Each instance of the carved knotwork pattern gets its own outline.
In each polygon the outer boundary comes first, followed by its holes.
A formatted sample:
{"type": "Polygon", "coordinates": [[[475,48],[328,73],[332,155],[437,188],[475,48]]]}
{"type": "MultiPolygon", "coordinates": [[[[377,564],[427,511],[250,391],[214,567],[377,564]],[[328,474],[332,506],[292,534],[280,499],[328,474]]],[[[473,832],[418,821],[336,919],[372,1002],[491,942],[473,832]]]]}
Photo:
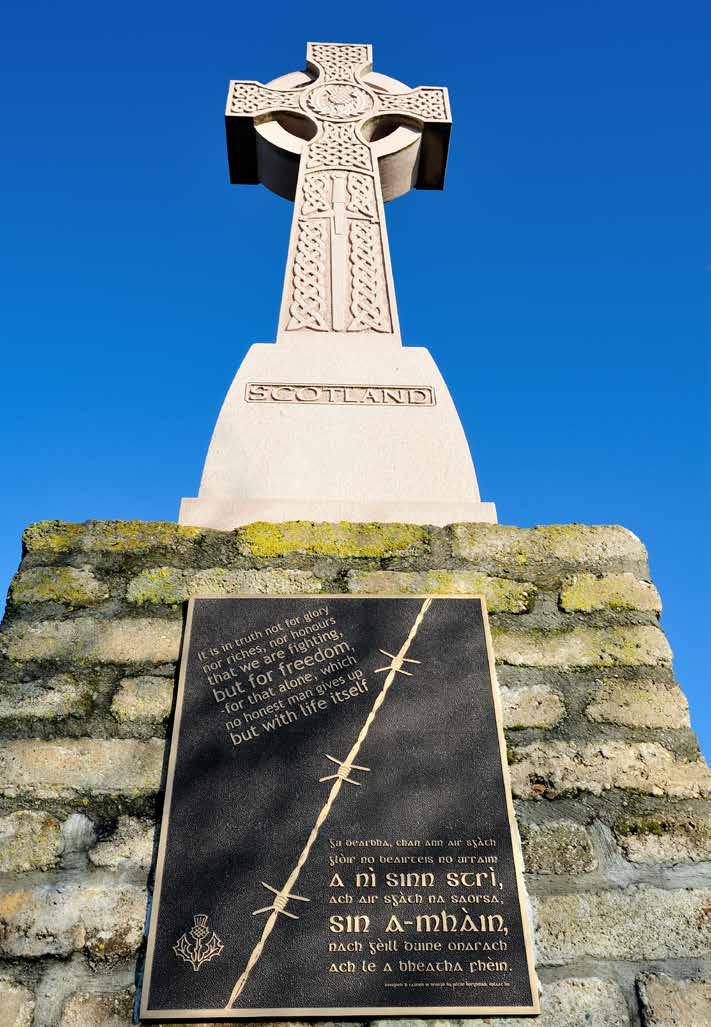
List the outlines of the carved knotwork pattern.
{"type": "Polygon", "coordinates": [[[327,227],[320,221],[299,221],[293,268],[292,295],[289,311],[290,319],[287,327],[291,330],[301,328],[323,331],[330,329],[330,322],[328,314],[326,280],[327,239],[326,235],[327,227]]]}
{"type": "Polygon", "coordinates": [[[330,195],[331,183],[331,176],[323,173],[305,175],[303,189],[303,201],[301,209],[301,214],[308,217],[321,213],[329,212],[331,205],[330,195]]]}
{"type": "Polygon", "coordinates": [[[405,94],[395,94],[377,93],[377,103],[381,112],[388,113],[411,115],[426,121],[448,121],[444,90],[436,87],[422,87],[405,94]]]}
{"type": "Polygon", "coordinates": [[[366,221],[352,221],[349,234],[351,274],[350,291],[350,311],[353,319],[348,327],[348,331],[371,331],[388,332],[392,330],[383,274],[384,267],[378,228],[376,224],[366,221]]]}
{"type": "Polygon", "coordinates": [[[349,200],[347,208],[349,213],[363,216],[372,219],[377,219],[377,211],[372,177],[352,172],[348,175],[347,185],[349,200]]]}
{"type": "Polygon", "coordinates": [[[329,80],[350,79],[356,71],[368,62],[368,49],[366,45],[354,44],[311,44],[310,49],[311,58],[322,68],[324,77],[329,80]]]}
{"type": "Polygon", "coordinates": [[[371,156],[368,146],[360,141],[356,136],[354,126],[349,124],[337,124],[326,122],[321,135],[309,145],[306,160],[308,169],[323,167],[348,168],[371,170],[371,156]]]}
{"type": "Polygon", "coordinates": [[[282,91],[268,88],[255,83],[234,81],[231,87],[229,109],[231,114],[238,114],[251,115],[269,110],[294,109],[299,106],[299,93],[282,91]]]}

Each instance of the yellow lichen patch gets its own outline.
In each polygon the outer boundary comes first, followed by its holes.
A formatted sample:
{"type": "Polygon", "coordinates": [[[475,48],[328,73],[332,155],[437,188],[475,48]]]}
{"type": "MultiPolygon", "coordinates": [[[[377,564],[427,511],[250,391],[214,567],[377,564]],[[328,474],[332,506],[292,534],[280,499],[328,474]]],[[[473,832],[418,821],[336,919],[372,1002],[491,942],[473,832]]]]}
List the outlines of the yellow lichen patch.
{"type": "Polygon", "coordinates": [[[202,528],[181,526],[171,522],[132,520],[126,521],[108,521],[94,522],[90,527],[84,542],[84,548],[88,551],[131,552],[143,552],[158,548],[164,548],[183,542],[191,542],[206,534],[202,528]]]}
{"type": "Polygon", "coordinates": [[[587,572],[571,576],[564,581],[559,600],[561,608],[569,612],[590,612],[600,610],[631,610],[661,612],[661,603],[656,588],[648,581],[640,580],[630,573],[609,574],[598,576],[587,572]]]}
{"type": "Polygon", "coordinates": [[[108,598],[109,591],[106,585],[97,579],[89,569],[79,569],[72,567],[34,567],[19,573],[12,582],[10,590],[10,602],[16,605],[27,603],[50,602],[60,602],[71,608],[87,607],[108,598]]]}
{"type": "Polygon", "coordinates": [[[537,590],[533,584],[485,575],[468,569],[456,570],[440,569],[420,572],[400,571],[351,571],[348,576],[348,587],[350,592],[365,594],[385,594],[484,595],[489,612],[523,613],[531,609],[537,590]]]}
{"type": "Polygon", "coordinates": [[[343,558],[360,557],[383,558],[398,555],[410,555],[427,546],[428,534],[426,527],[395,523],[356,523],[342,522],[330,524],[301,521],[278,523],[255,522],[238,530],[239,538],[252,555],[266,558],[295,553],[343,558]]]}
{"type": "Polygon", "coordinates": [[[35,523],[27,527],[23,534],[23,543],[27,551],[33,552],[40,551],[48,551],[56,553],[66,552],[79,547],[82,536],[85,530],[85,525],[54,520],[43,520],[35,523]]]}

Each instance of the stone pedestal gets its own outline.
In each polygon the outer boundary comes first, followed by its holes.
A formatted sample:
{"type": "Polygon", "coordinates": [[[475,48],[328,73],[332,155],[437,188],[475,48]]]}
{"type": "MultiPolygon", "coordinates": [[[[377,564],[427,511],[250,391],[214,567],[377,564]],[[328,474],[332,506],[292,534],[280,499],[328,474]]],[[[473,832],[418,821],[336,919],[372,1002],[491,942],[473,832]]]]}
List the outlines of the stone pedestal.
{"type": "MultiPolygon", "coordinates": [[[[182,631],[184,599],[198,593],[473,593],[487,596],[509,753],[512,785],[534,918],[537,970],[542,986],[541,1026],[701,1023],[710,998],[709,934],[711,840],[707,826],[711,777],[689,725],[687,704],[673,674],[670,648],[658,622],[660,599],[650,580],[644,546],[620,527],[561,525],[530,529],[477,523],[438,528],[404,524],[250,524],[232,533],[143,522],[42,523],[26,530],[23,562],[12,586],[0,637],[0,1017],[3,1027],[129,1027],[148,896],[147,891],[165,755],[164,747],[182,631]]],[[[520,1019],[501,1017],[496,1024],[521,1024],[520,1019]]]]}
{"type": "Polygon", "coordinates": [[[364,341],[358,347],[335,336],[312,341],[252,345],[223,403],[207,455],[198,497],[181,500],[180,524],[227,529],[257,520],[372,521],[444,525],[456,521],[497,522],[494,503],[481,502],[469,447],[446,385],[427,349],[364,341]]]}

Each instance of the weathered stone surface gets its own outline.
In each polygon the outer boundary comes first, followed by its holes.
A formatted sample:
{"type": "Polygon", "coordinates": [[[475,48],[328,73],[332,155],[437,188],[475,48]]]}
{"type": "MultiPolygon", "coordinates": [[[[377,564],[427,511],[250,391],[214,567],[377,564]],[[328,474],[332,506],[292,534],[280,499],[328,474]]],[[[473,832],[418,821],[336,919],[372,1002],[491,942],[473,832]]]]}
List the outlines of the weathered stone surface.
{"type": "Polygon", "coordinates": [[[627,858],[634,863],[656,863],[675,864],[711,860],[711,819],[701,810],[696,817],[661,813],[620,818],[614,825],[614,832],[627,858]]]}
{"type": "Polygon", "coordinates": [[[549,687],[542,685],[534,685],[517,688],[500,687],[504,726],[509,729],[540,728],[549,728],[555,726],[565,714],[565,706],[559,694],[549,687]]]}
{"type": "Polygon", "coordinates": [[[510,755],[510,771],[513,794],[522,798],[533,798],[543,792],[550,797],[574,794],[580,791],[586,791],[599,795],[612,788],[627,789],[657,796],[665,795],[676,798],[696,798],[711,795],[711,773],[703,760],[689,761],[677,758],[660,744],[602,740],[598,742],[584,743],[551,741],[512,748],[510,755]]]}
{"type": "Polygon", "coordinates": [[[168,718],[171,710],[174,687],[174,682],[169,678],[147,675],[122,679],[118,689],[112,700],[111,707],[112,714],[119,723],[160,724],[168,718]]]}
{"type": "Polygon", "coordinates": [[[59,821],[47,813],[22,810],[0,817],[0,873],[14,873],[48,869],[55,866],[63,849],[63,843],[59,821]]]}
{"type": "Polygon", "coordinates": [[[146,907],[145,889],[130,884],[94,885],[82,883],[66,882],[61,885],[50,884],[0,892],[0,955],[16,958],[34,958],[46,955],[65,957],[83,949],[92,961],[110,963],[133,957],[140,944],[146,907]]]}
{"type": "Polygon", "coordinates": [[[101,620],[91,617],[65,621],[43,621],[35,623],[16,622],[4,630],[0,639],[0,651],[15,661],[52,659],[71,661],[79,665],[93,662],[125,664],[159,664],[176,661],[178,657],[182,627],[179,620],[150,619],[144,618],[101,620]]]}
{"type": "Polygon", "coordinates": [[[137,554],[157,549],[173,549],[192,545],[213,533],[203,529],[180,526],[171,522],[127,521],[90,521],[80,524],[51,520],[37,522],[26,529],[23,535],[23,544],[28,552],[61,553],[76,550],[88,552],[137,554]]]}
{"type": "Polygon", "coordinates": [[[304,521],[292,521],[278,524],[255,522],[239,529],[238,534],[244,548],[252,555],[265,558],[282,556],[292,553],[343,558],[359,557],[382,558],[397,556],[423,554],[428,544],[429,534],[428,529],[416,525],[393,523],[356,523],[342,522],[329,524],[304,521]]]}
{"type": "MultiPolygon", "coordinates": [[[[572,978],[543,984],[541,999],[541,1016],[532,1021],[538,1027],[628,1027],[629,1019],[624,995],[618,985],[611,981],[594,978],[572,978]]],[[[511,1025],[511,1019],[500,1019],[496,1023],[511,1025]]]]}
{"type": "Polygon", "coordinates": [[[147,871],[151,865],[156,827],[152,821],[124,816],[120,816],[117,827],[111,837],[95,846],[89,853],[89,859],[94,865],[108,868],[114,870],[126,867],[135,867],[147,871]]]}
{"type": "Polygon", "coordinates": [[[531,582],[519,582],[504,578],[493,577],[467,569],[454,570],[434,570],[418,572],[394,571],[350,571],[347,578],[349,592],[367,594],[461,594],[484,595],[489,612],[501,612],[518,613],[527,612],[532,608],[537,590],[531,582]]]}
{"type": "Polygon", "coordinates": [[[634,728],[677,729],[689,727],[689,713],[687,700],[678,686],[650,681],[626,681],[606,680],[601,682],[600,688],[585,711],[586,717],[593,722],[612,723],[634,728]]]}
{"type": "Polygon", "coordinates": [[[68,998],[64,1005],[59,1027],[128,1027],[132,1021],[132,1012],[134,1001],[134,988],[129,988],[120,992],[88,993],[76,993],[68,998]]]}
{"type": "Polygon", "coordinates": [[[519,824],[525,867],[528,873],[556,874],[576,874],[589,872],[596,869],[597,861],[590,836],[584,826],[569,820],[557,820],[540,825],[534,824],[519,824]]]}
{"type": "Polygon", "coordinates": [[[0,980],[0,1022],[3,1027],[32,1027],[35,1007],[35,999],[32,991],[18,982],[3,976],[0,980]]]}
{"type": "Polygon", "coordinates": [[[594,526],[579,524],[551,525],[525,529],[500,525],[462,524],[452,526],[454,557],[470,560],[480,570],[494,575],[511,576],[518,567],[521,576],[540,584],[557,584],[566,576],[575,572],[604,573],[629,571],[641,578],[646,577],[647,569],[646,551],[639,539],[626,529],[618,526],[594,526]]]}
{"type": "Polygon", "coordinates": [[[512,631],[499,628],[492,628],[493,646],[497,662],[516,666],[553,667],[560,669],[581,669],[589,667],[642,666],[667,666],[671,663],[672,653],[665,636],[658,627],[637,626],[598,628],[577,627],[566,631],[512,631]]]}
{"type": "Polygon", "coordinates": [[[25,740],[0,742],[0,794],[8,798],[73,799],[91,795],[114,797],[137,798],[154,794],[159,788],[164,745],[163,741],[156,739],[145,741],[127,740],[64,739],[53,741],[25,740]]]}
{"type": "Polygon", "coordinates": [[[711,889],[666,891],[641,885],[627,889],[532,897],[536,923],[536,939],[538,960],[541,965],[559,965],[586,958],[643,960],[705,956],[711,952],[711,917],[709,913],[711,889]]]}
{"type": "Polygon", "coordinates": [[[127,588],[126,598],[137,605],[148,604],[178,605],[192,596],[203,595],[263,594],[267,595],[317,593],[322,590],[322,583],[310,572],[301,570],[279,569],[249,570],[229,570],[217,567],[198,571],[183,570],[172,567],[156,567],[144,571],[132,579],[127,588]]]}
{"type": "Polygon", "coordinates": [[[589,573],[582,573],[568,577],[560,590],[559,603],[562,609],[568,612],[589,612],[597,610],[634,610],[661,613],[661,601],[655,586],[648,581],[638,579],[635,575],[626,572],[618,574],[597,575],[589,573]]]}
{"type": "MultiPolygon", "coordinates": [[[[537,1027],[628,1027],[629,1021],[625,999],[621,989],[613,982],[596,978],[569,978],[543,984],[541,999],[541,1015],[529,1021],[537,1027]]],[[[526,1019],[514,1019],[507,1017],[476,1017],[476,1019],[417,1019],[407,1018],[370,1020],[370,1027],[463,1027],[470,1023],[483,1027],[510,1027],[514,1024],[526,1023],[526,1019]]]]}
{"type": "Polygon", "coordinates": [[[58,674],[46,680],[38,679],[28,682],[9,684],[0,686],[0,720],[48,720],[61,719],[72,716],[80,717],[89,714],[92,704],[92,692],[90,686],[68,674],[58,674]]]}
{"type": "Polygon", "coordinates": [[[89,568],[61,567],[35,567],[20,571],[11,584],[9,596],[12,605],[19,605],[28,603],[59,602],[71,608],[80,608],[93,605],[109,597],[109,588],[96,577],[89,568]]]}
{"type": "Polygon", "coordinates": [[[711,1022],[711,980],[676,980],[664,974],[646,974],[639,977],[637,981],[637,991],[639,996],[644,1027],[700,1027],[711,1022]]]}
{"type": "Polygon", "coordinates": [[[84,525],[54,520],[43,520],[35,523],[27,527],[23,534],[23,548],[29,552],[45,552],[53,554],[65,553],[79,547],[85,531],[84,525]]]}

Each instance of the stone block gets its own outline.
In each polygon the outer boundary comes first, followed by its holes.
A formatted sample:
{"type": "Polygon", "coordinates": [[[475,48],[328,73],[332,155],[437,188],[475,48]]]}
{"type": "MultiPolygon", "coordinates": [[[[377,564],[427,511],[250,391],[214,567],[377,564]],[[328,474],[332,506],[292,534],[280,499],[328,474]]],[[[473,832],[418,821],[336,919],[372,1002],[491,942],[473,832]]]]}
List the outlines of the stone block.
{"type": "Polygon", "coordinates": [[[172,705],[174,686],[173,679],[163,677],[146,675],[144,676],[123,678],[112,700],[111,707],[112,714],[119,723],[128,724],[138,724],[150,727],[164,722],[169,717],[172,705]]]}
{"type": "Polygon", "coordinates": [[[571,670],[597,667],[649,666],[653,667],[670,666],[673,655],[665,637],[659,627],[639,626],[596,628],[579,627],[561,631],[516,631],[493,627],[492,634],[496,662],[515,666],[550,667],[562,670],[571,670]]]}
{"type": "Polygon", "coordinates": [[[75,993],[65,1001],[58,1027],[128,1027],[132,1022],[132,1014],[135,992],[132,987],[118,992],[84,993],[75,993]]]}
{"type": "Polygon", "coordinates": [[[89,568],[60,567],[33,567],[19,572],[11,584],[9,595],[11,605],[16,605],[50,602],[61,603],[72,609],[90,606],[109,598],[109,590],[105,583],[99,580],[89,568]]]}
{"type": "Polygon", "coordinates": [[[711,822],[706,811],[700,810],[698,815],[678,815],[662,812],[645,815],[622,817],[614,825],[614,833],[627,858],[633,863],[644,864],[656,863],[671,864],[711,861],[711,822]]]}
{"type": "Polygon", "coordinates": [[[19,873],[53,868],[57,863],[64,846],[59,821],[47,813],[25,810],[21,810],[0,817],[0,873],[19,873]]]}
{"type": "Polygon", "coordinates": [[[52,660],[67,661],[78,665],[96,663],[123,664],[161,664],[177,661],[183,624],[178,619],[172,620],[139,618],[103,620],[91,617],[80,619],[64,621],[17,622],[4,629],[0,641],[0,650],[13,661],[52,660]]]}
{"type": "Polygon", "coordinates": [[[419,1019],[407,1018],[370,1020],[370,1027],[465,1027],[470,1024],[480,1027],[512,1027],[529,1022],[537,1027],[629,1027],[629,1019],[624,995],[618,985],[613,982],[597,978],[567,978],[542,984],[540,1016],[534,1018],[478,1017],[474,1019],[419,1019]]]}
{"type": "Polygon", "coordinates": [[[647,576],[647,553],[639,539],[626,529],[618,526],[594,526],[579,524],[551,525],[525,529],[501,525],[473,524],[452,525],[452,547],[454,556],[474,563],[478,570],[498,576],[524,578],[549,587],[558,585],[564,577],[577,572],[602,574],[627,571],[642,579],[647,576]]]}
{"type": "Polygon", "coordinates": [[[46,884],[0,892],[0,955],[11,958],[37,958],[43,956],[67,957],[74,953],[84,951],[92,963],[112,964],[134,957],[141,941],[146,908],[146,894],[143,888],[128,884],[96,885],[66,881],[60,885],[46,884]]]}
{"type": "Polygon", "coordinates": [[[646,680],[631,681],[602,680],[598,691],[585,711],[585,716],[591,721],[599,723],[611,723],[634,728],[667,729],[682,729],[690,726],[687,700],[678,686],[646,680]]]}
{"type": "Polygon", "coordinates": [[[23,543],[26,550],[31,553],[59,554],[76,550],[92,553],[113,553],[135,555],[157,550],[190,550],[195,544],[216,533],[200,528],[180,526],[172,522],[155,522],[135,520],[119,521],[88,521],[82,524],[70,523],[57,520],[35,522],[26,529],[23,535],[23,543]]]}
{"type": "Polygon", "coordinates": [[[559,600],[560,607],[567,612],[589,612],[603,610],[628,610],[661,613],[661,601],[655,586],[648,581],[638,579],[635,575],[626,572],[599,576],[589,573],[581,573],[566,578],[560,591],[559,600]]]}
{"type": "Polygon", "coordinates": [[[711,772],[702,759],[691,761],[676,758],[671,752],[658,743],[601,740],[596,742],[549,741],[511,748],[509,759],[513,794],[520,798],[534,798],[544,793],[550,798],[587,792],[597,795],[614,788],[634,791],[656,796],[667,796],[675,798],[699,798],[711,795],[711,772]]]}
{"type": "Polygon", "coordinates": [[[641,886],[623,889],[532,897],[536,930],[537,961],[541,965],[561,965],[586,958],[640,960],[675,959],[701,957],[711,954],[711,889],[669,890],[641,886]]]}
{"type": "Polygon", "coordinates": [[[152,821],[126,816],[120,816],[116,829],[110,838],[96,845],[89,853],[89,859],[94,865],[115,870],[125,868],[135,868],[146,871],[151,867],[156,826],[152,821]]]}
{"type": "Polygon", "coordinates": [[[560,721],[566,712],[564,704],[559,694],[553,689],[543,685],[533,685],[516,688],[501,686],[499,690],[501,699],[504,727],[508,729],[543,728],[551,728],[560,721]]]}
{"type": "Polygon", "coordinates": [[[467,569],[455,570],[433,570],[417,572],[403,571],[350,571],[347,578],[349,592],[365,594],[441,594],[484,595],[489,612],[525,613],[533,607],[537,589],[531,582],[519,582],[503,578],[493,577],[467,569]]]}
{"type": "Polygon", "coordinates": [[[28,988],[13,979],[6,977],[0,977],[0,1024],[4,1027],[32,1027],[34,1017],[35,1001],[33,992],[28,988]]]}
{"type": "Polygon", "coordinates": [[[415,525],[394,523],[317,523],[305,521],[293,521],[276,524],[255,522],[239,529],[237,533],[246,552],[261,558],[279,557],[294,554],[331,557],[343,559],[360,557],[379,558],[425,555],[429,544],[429,533],[427,528],[415,525]]]}
{"type": "Polygon", "coordinates": [[[63,719],[71,716],[80,717],[87,716],[91,710],[93,698],[90,686],[86,683],[81,683],[70,674],[59,674],[47,679],[37,679],[27,682],[0,685],[0,720],[48,720],[63,719]]]}
{"type": "Polygon", "coordinates": [[[261,594],[270,595],[319,593],[322,588],[322,582],[309,571],[284,569],[246,570],[242,569],[232,570],[216,567],[198,571],[184,570],[172,567],[158,567],[145,570],[131,580],[127,588],[126,597],[129,602],[139,605],[147,604],[178,605],[192,596],[203,595],[228,596],[238,594],[261,594]]]}
{"type": "Polygon", "coordinates": [[[640,1002],[643,1027],[700,1027],[711,1022],[711,980],[676,980],[664,974],[643,974],[637,980],[637,990],[640,1002]]]}
{"type": "Polygon", "coordinates": [[[0,741],[0,794],[9,799],[68,800],[94,796],[133,799],[150,796],[156,793],[160,783],[164,744],[159,738],[142,741],[133,740],[65,739],[49,741],[30,740],[0,741]]]}
{"type": "Polygon", "coordinates": [[[570,820],[558,820],[540,824],[519,824],[525,868],[528,873],[552,874],[577,874],[591,872],[597,868],[597,861],[590,836],[585,827],[570,820]]]}
{"type": "MultiPolygon", "coordinates": [[[[630,1021],[624,996],[619,986],[614,982],[597,978],[570,978],[551,982],[544,982],[541,997],[541,1016],[531,1021],[538,1027],[628,1027],[630,1021]]],[[[519,1022],[506,1018],[494,1022],[503,1026],[519,1022]]]]}

